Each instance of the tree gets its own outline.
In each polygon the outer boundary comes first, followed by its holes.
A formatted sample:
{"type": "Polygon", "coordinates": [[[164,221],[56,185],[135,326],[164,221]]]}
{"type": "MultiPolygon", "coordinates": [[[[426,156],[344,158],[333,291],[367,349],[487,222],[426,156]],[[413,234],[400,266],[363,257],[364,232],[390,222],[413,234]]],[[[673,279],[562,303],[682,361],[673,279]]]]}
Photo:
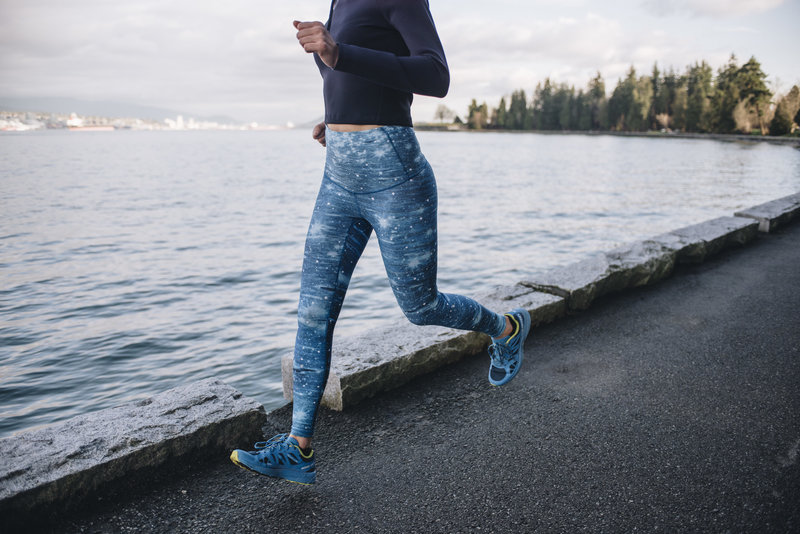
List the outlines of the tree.
{"type": "Polygon", "coordinates": [[[663,118],[664,115],[669,115],[669,108],[670,98],[669,89],[666,84],[666,77],[662,77],[656,62],[654,64],[651,76],[652,92],[652,101],[648,115],[650,128],[657,128],[664,125],[668,120],[663,118]],[[656,119],[661,115],[662,119],[656,119]]]}
{"type": "Polygon", "coordinates": [[[738,84],[738,68],[735,55],[732,54],[726,66],[719,69],[717,76],[715,88],[711,102],[711,111],[712,119],[711,130],[718,133],[730,133],[735,131],[736,125],[733,115],[735,109],[740,99],[740,92],[738,84]]]}
{"type": "Polygon", "coordinates": [[[737,83],[740,93],[740,97],[746,102],[748,107],[753,106],[758,117],[760,128],[762,135],[767,134],[767,127],[765,121],[765,114],[766,108],[772,95],[765,82],[767,76],[761,69],[760,63],[752,56],[739,70],[737,74],[737,83]]]}
{"type": "Polygon", "coordinates": [[[559,109],[554,98],[554,88],[550,79],[546,78],[543,84],[537,85],[534,97],[533,112],[533,128],[541,130],[553,130],[558,129],[559,123],[559,109]]]}
{"type": "Polygon", "coordinates": [[[580,89],[575,99],[576,117],[576,123],[575,130],[586,131],[592,129],[592,118],[591,101],[589,95],[581,90],[580,89]]]}
{"type": "Polygon", "coordinates": [[[688,90],[686,84],[680,84],[675,90],[671,106],[673,111],[671,118],[672,128],[679,131],[691,131],[688,125],[688,90]]]}
{"type": "Polygon", "coordinates": [[[620,80],[615,88],[609,101],[609,120],[613,129],[624,131],[641,130],[646,128],[646,120],[652,96],[651,92],[652,88],[649,78],[645,77],[637,80],[635,68],[631,66],[624,80],[620,80]]]}
{"type": "Polygon", "coordinates": [[[793,123],[800,117],[800,90],[796,84],[790,91],[779,100],[775,114],[770,124],[769,129],[770,135],[785,135],[791,133],[794,127],[793,123]]]}
{"type": "Polygon", "coordinates": [[[502,97],[499,105],[497,109],[496,118],[493,125],[494,127],[503,129],[507,127],[506,126],[508,119],[508,115],[506,105],[505,97],[502,97]]]}
{"type": "Polygon", "coordinates": [[[509,108],[506,117],[505,125],[506,129],[521,130],[525,128],[527,109],[527,103],[525,91],[521,89],[512,92],[509,108]]]}
{"type": "Polygon", "coordinates": [[[472,99],[471,103],[468,109],[468,117],[467,124],[470,129],[482,129],[487,126],[489,119],[489,115],[487,105],[485,102],[480,105],[477,104],[475,99],[472,99]]]}
{"type": "Polygon", "coordinates": [[[653,98],[658,98],[662,100],[659,104],[659,109],[671,116],[675,114],[674,105],[678,89],[685,83],[685,77],[676,73],[673,68],[671,68],[663,77],[663,82],[661,86],[661,91],[658,96],[653,98]]]}
{"type": "Polygon", "coordinates": [[[434,116],[434,120],[441,122],[450,121],[454,118],[455,114],[453,111],[443,104],[439,104],[435,112],[434,116]]]}
{"type": "Polygon", "coordinates": [[[650,76],[642,76],[636,82],[634,94],[634,108],[630,114],[631,122],[630,129],[634,131],[646,131],[650,128],[649,114],[652,108],[653,94],[653,84],[650,76]]]}
{"type": "Polygon", "coordinates": [[[554,110],[557,114],[557,121],[554,129],[565,130],[570,130],[574,122],[572,117],[573,113],[574,88],[569,87],[565,84],[561,84],[556,90],[554,94],[554,110]]]}
{"type": "Polygon", "coordinates": [[[609,125],[608,116],[608,108],[606,98],[606,93],[604,81],[600,72],[598,71],[595,77],[589,83],[588,90],[590,113],[590,128],[596,130],[603,130],[608,129],[609,125]]]}
{"type": "Polygon", "coordinates": [[[712,82],[713,76],[711,67],[704,61],[688,68],[686,77],[687,89],[686,122],[686,131],[709,132],[712,128],[712,121],[710,115],[713,90],[712,82]]]}

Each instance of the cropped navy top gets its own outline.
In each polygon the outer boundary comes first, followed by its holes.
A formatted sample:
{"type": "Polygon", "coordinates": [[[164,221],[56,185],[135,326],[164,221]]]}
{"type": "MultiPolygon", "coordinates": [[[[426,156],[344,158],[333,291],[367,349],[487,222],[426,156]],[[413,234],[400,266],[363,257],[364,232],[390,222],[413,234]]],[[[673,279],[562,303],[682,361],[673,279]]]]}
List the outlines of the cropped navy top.
{"type": "Polygon", "coordinates": [[[414,93],[439,97],[445,96],[449,87],[449,73],[444,53],[426,0],[334,0],[326,26],[338,46],[338,60],[334,69],[327,67],[315,53],[314,57],[323,78],[326,123],[412,126],[410,108],[414,93]]]}

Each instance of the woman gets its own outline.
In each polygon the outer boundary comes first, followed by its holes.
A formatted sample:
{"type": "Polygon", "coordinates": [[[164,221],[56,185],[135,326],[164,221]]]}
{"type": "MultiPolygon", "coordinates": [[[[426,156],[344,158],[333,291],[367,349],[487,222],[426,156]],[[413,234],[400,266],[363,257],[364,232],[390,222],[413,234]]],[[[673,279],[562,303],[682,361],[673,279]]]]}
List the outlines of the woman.
{"type": "Polygon", "coordinates": [[[333,331],[352,272],[373,230],[377,235],[384,264],[396,299],[411,323],[422,325],[438,325],[482,332],[492,337],[489,382],[494,385],[504,385],[518,373],[523,356],[523,345],[531,324],[528,312],[518,308],[502,316],[463,296],[438,292],[436,284],[437,254],[437,194],[433,171],[420,151],[412,126],[410,111],[413,93],[442,97],[448,92],[449,74],[445,58],[426,0],[333,0],[327,23],[294,21],[298,41],[307,53],[313,53],[324,82],[325,122],[313,128],[312,136],[327,148],[325,170],[306,239],[301,284],[293,375],[294,387],[292,432],[256,444],[256,451],[234,450],[230,457],[237,465],[266,475],[306,484],[316,481],[315,456],[310,444],[317,410],[328,376],[333,331]]]}

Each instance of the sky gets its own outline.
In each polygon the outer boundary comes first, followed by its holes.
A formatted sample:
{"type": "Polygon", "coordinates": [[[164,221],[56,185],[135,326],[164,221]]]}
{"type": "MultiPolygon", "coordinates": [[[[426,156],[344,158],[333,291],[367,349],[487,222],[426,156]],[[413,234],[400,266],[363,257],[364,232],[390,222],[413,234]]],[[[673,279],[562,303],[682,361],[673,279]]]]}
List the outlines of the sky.
{"type": "MultiPolygon", "coordinates": [[[[199,116],[226,115],[240,121],[266,124],[307,123],[324,115],[320,77],[312,58],[297,45],[292,19],[326,21],[331,2],[325,0],[0,0],[0,97],[65,97],[86,100],[114,101],[174,109],[199,116]]],[[[473,0],[429,0],[451,71],[451,90],[443,100],[417,96],[412,111],[415,121],[432,121],[436,107],[443,103],[463,117],[472,97],[496,107],[501,97],[520,87],[530,96],[536,84],[547,77],[582,89],[598,70],[604,76],[609,93],[632,65],[640,73],[649,73],[655,61],[661,70],[672,67],[681,72],[688,65],[704,59],[716,70],[734,53],[741,64],[753,55],[760,61],[774,92],[783,93],[800,82],[797,29],[800,18],[800,0],[473,0]]]]}

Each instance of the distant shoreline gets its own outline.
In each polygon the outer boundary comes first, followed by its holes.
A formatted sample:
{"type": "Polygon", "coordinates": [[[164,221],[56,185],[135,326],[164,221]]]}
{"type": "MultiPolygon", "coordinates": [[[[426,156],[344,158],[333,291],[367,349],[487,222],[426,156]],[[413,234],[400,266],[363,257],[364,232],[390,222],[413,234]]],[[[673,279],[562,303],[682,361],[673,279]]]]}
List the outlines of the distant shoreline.
{"type": "Polygon", "coordinates": [[[577,135],[600,136],[604,135],[628,137],[687,139],[707,139],[734,142],[766,142],[776,144],[794,146],[800,149],[800,137],[784,137],[737,134],[691,133],[634,132],[604,131],[543,130],[470,129],[464,128],[453,129],[447,125],[443,125],[423,123],[414,125],[415,130],[422,131],[462,132],[473,133],[524,133],[550,135],[577,135]]]}

